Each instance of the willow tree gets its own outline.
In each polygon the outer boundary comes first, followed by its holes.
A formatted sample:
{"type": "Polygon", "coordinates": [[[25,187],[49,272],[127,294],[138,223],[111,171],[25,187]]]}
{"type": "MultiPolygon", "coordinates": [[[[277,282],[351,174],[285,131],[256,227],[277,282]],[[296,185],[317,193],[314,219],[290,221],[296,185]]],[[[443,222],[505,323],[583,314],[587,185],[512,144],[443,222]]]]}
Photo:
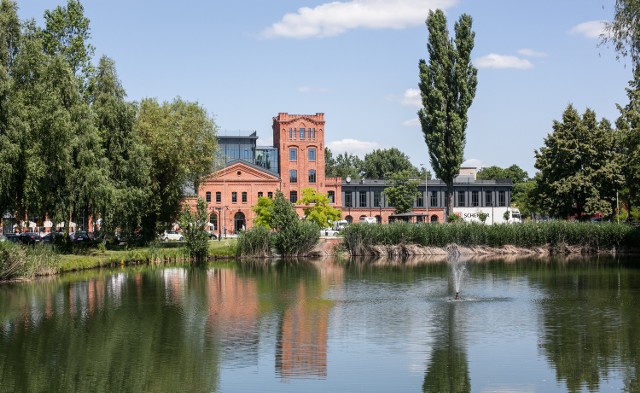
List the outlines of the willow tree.
{"type": "Polygon", "coordinates": [[[471,62],[471,52],[474,46],[475,34],[472,30],[472,17],[463,13],[454,27],[455,35],[453,40],[449,37],[446,18],[442,10],[430,11],[426,22],[429,33],[427,48],[430,62],[420,59],[419,64],[420,87],[423,107],[418,111],[423,133],[429,152],[431,166],[437,176],[447,185],[446,208],[446,216],[450,215],[453,202],[453,182],[463,161],[463,153],[466,140],[467,112],[474,98],[477,84],[477,70],[471,62]]]}

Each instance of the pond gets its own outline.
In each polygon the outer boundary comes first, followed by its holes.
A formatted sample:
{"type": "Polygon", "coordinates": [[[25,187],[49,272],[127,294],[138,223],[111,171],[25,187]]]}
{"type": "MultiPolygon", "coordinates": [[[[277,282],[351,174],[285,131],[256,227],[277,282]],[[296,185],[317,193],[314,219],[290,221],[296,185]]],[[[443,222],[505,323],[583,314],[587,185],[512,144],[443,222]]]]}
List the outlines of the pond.
{"type": "Polygon", "coordinates": [[[332,260],[267,263],[234,263],[202,269],[173,267],[137,267],[86,272],[24,283],[0,284],[0,391],[58,392],[81,391],[159,392],[334,392],[605,392],[640,392],[640,259],[601,259],[472,260],[460,262],[460,300],[453,300],[456,284],[450,262],[418,261],[402,264],[379,261],[339,263],[332,260]]]}

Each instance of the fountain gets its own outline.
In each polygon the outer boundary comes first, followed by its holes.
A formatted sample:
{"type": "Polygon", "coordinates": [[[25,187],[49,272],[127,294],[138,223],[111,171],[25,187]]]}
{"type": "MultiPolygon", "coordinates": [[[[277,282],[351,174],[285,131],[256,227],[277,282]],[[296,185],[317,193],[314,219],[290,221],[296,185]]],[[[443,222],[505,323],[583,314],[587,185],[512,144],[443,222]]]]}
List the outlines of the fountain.
{"type": "Polygon", "coordinates": [[[462,283],[464,279],[466,272],[466,264],[464,260],[460,258],[460,251],[457,245],[453,244],[446,247],[449,256],[448,261],[451,268],[452,273],[452,277],[455,293],[454,300],[462,300],[460,293],[462,283]]]}

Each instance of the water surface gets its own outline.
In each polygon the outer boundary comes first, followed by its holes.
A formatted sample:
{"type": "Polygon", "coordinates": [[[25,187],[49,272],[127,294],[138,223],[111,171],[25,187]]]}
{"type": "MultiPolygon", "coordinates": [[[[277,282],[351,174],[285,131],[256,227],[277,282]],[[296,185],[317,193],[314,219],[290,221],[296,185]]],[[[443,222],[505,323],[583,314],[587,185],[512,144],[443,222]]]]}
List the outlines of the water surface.
{"type": "Polygon", "coordinates": [[[142,267],[80,273],[27,283],[0,285],[0,391],[51,392],[85,391],[154,392],[240,392],[251,391],[296,392],[358,391],[375,392],[640,392],[640,260],[586,259],[570,260],[467,261],[460,286],[462,301],[452,300],[456,284],[447,262],[399,264],[377,263],[294,262],[239,264],[205,269],[142,267]]]}

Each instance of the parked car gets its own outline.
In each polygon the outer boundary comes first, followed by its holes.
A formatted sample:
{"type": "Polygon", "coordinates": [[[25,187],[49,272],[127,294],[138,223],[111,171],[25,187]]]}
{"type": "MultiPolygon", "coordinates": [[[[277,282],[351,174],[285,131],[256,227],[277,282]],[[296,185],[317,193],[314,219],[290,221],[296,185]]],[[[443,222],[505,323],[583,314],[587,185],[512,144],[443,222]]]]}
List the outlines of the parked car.
{"type": "Polygon", "coordinates": [[[87,242],[92,240],[92,237],[90,233],[86,231],[79,231],[75,232],[70,235],[71,239],[75,242],[87,242]]]}
{"type": "Polygon", "coordinates": [[[30,232],[25,232],[20,235],[20,241],[24,244],[35,244],[39,243],[43,240],[42,239],[39,234],[40,233],[30,232]]]}
{"type": "Polygon", "coordinates": [[[333,237],[335,236],[340,232],[338,231],[328,227],[326,228],[321,229],[320,235],[323,236],[328,236],[333,237]]]}
{"type": "Polygon", "coordinates": [[[20,242],[20,234],[14,233],[8,233],[4,236],[6,236],[6,240],[11,242],[16,243],[20,242]]]}
{"type": "Polygon", "coordinates": [[[175,231],[165,231],[161,237],[162,241],[184,241],[184,239],[183,235],[175,231]]]}
{"type": "Polygon", "coordinates": [[[56,241],[60,241],[64,236],[64,234],[60,232],[52,232],[48,233],[42,237],[42,242],[45,243],[52,244],[56,242],[56,241]]]}
{"type": "Polygon", "coordinates": [[[210,240],[214,240],[217,239],[217,235],[215,233],[207,231],[207,233],[209,237],[210,240]]]}

